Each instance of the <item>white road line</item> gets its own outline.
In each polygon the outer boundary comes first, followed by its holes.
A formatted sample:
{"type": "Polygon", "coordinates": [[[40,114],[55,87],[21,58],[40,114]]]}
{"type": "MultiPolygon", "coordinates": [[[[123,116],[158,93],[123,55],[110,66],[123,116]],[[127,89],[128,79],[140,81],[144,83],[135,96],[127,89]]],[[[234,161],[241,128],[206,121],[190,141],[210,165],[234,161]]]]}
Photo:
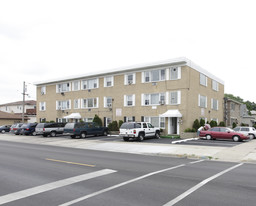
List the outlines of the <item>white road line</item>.
{"type": "MultiPolygon", "coordinates": [[[[180,165],[165,169],[150,173],[147,174],[130,180],[113,186],[101,190],[90,194],[82,197],[60,205],[58,206],[68,206],[79,202],[90,198],[98,195],[112,190],[123,186],[134,182],[148,177],[150,176],[164,172],[175,169],[185,166],[187,164],[182,164],[180,165]]],[[[194,162],[188,163],[191,164],[199,162],[200,161],[198,161],[194,162]]]]}
{"type": "Polygon", "coordinates": [[[242,163],[239,164],[234,166],[219,173],[210,177],[210,178],[204,180],[190,189],[185,192],[169,202],[162,206],[172,206],[174,205],[189,195],[203,186],[209,182],[230,171],[236,168],[241,166],[242,165],[244,164],[242,163]]]}
{"type": "Polygon", "coordinates": [[[77,176],[65,179],[50,183],[35,187],[17,192],[9,194],[2,196],[0,196],[0,205],[7,203],[24,198],[55,189],[66,186],[76,183],[94,178],[105,175],[113,173],[118,171],[108,169],[104,169],[96,172],[93,172],[77,176]]]}
{"type": "Polygon", "coordinates": [[[191,139],[186,139],[182,140],[172,141],[172,145],[173,144],[189,141],[197,140],[200,138],[189,138],[191,139]]]}

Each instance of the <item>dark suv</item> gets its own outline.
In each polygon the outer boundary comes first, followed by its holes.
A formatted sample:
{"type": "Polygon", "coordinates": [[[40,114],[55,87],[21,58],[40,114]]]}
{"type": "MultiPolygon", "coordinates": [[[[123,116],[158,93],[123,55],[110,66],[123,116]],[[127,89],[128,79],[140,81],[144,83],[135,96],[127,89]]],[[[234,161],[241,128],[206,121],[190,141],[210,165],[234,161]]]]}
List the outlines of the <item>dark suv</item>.
{"type": "Polygon", "coordinates": [[[35,136],[36,134],[35,129],[37,125],[37,123],[29,123],[27,124],[23,124],[21,128],[17,129],[19,130],[19,134],[26,135],[33,135],[35,136]]]}
{"type": "Polygon", "coordinates": [[[71,138],[76,138],[74,137],[79,136],[80,138],[84,138],[88,135],[93,135],[97,136],[100,135],[107,136],[108,132],[108,128],[106,127],[102,127],[93,122],[84,122],[80,123],[67,123],[64,129],[64,134],[67,134],[71,136],[71,138]]]}
{"type": "Polygon", "coordinates": [[[66,123],[39,123],[36,127],[35,132],[36,130],[36,134],[43,135],[45,137],[47,137],[49,134],[51,137],[55,137],[58,134],[63,134],[64,128],[66,123]]]}

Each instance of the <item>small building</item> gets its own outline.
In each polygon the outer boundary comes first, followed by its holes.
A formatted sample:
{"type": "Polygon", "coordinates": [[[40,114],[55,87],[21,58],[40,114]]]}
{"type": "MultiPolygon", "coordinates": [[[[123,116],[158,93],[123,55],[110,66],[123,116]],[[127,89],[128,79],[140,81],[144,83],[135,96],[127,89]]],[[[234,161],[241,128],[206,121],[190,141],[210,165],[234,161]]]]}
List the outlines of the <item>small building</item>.
{"type": "MultiPolygon", "coordinates": [[[[4,112],[0,111],[0,125],[11,125],[15,123],[19,123],[22,122],[22,116],[20,114],[16,114],[4,112]]],[[[29,121],[27,120],[30,118],[25,117],[24,120],[25,123],[29,121]]]]}
{"type": "MultiPolygon", "coordinates": [[[[7,113],[16,114],[20,116],[22,115],[23,109],[23,101],[16,101],[18,102],[14,102],[3,104],[0,105],[0,111],[7,113]]],[[[36,101],[34,100],[27,100],[29,101],[25,101],[24,113],[24,117],[26,117],[29,123],[33,123],[36,122],[36,101]]]]}
{"type": "MultiPolygon", "coordinates": [[[[111,122],[121,120],[125,122],[134,121],[145,121],[150,122],[155,126],[162,128],[164,133],[173,134],[180,134],[187,128],[191,128],[195,119],[203,119],[206,121],[223,121],[223,112],[224,82],[219,78],[197,65],[187,58],[178,58],[159,62],[133,66],[100,72],[93,72],[83,75],[71,76],[69,77],[43,81],[35,83],[37,87],[37,122],[48,121],[67,121],[68,117],[75,115],[80,118],[74,121],[92,121],[96,113],[100,117],[106,127],[111,122]]],[[[89,67],[87,71],[91,71],[89,67]]]]}

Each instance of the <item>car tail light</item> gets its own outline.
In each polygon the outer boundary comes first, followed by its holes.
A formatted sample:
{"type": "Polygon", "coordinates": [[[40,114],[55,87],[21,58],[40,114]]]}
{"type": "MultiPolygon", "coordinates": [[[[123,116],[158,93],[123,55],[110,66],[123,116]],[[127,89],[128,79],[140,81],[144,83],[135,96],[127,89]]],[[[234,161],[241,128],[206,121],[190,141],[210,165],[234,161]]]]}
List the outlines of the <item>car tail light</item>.
{"type": "Polygon", "coordinates": [[[29,131],[29,128],[26,128],[26,131],[29,131]]]}
{"type": "Polygon", "coordinates": [[[73,132],[75,132],[75,129],[73,129],[73,132]]]}
{"type": "Polygon", "coordinates": [[[43,131],[45,131],[45,128],[43,128],[43,131]]]}
{"type": "Polygon", "coordinates": [[[133,134],[136,134],[136,130],[133,130],[133,134]]]}

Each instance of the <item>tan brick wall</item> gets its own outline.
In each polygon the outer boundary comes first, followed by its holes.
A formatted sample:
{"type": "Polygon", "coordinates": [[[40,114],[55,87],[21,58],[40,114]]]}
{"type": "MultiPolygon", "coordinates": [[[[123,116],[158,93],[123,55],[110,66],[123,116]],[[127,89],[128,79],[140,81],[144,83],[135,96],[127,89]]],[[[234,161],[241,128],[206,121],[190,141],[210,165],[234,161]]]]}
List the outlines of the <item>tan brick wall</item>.
{"type": "MultiPolygon", "coordinates": [[[[83,118],[87,117],[92,119],[96,113],[103,119],[103,117],[109,117],[113,120],[123,120],[125,116],[135,116],[135,121],[140,121],[142,116],[158,116],[171,109],[177,109],[183,114],[182,125],[180,125],[180,132],[187,128],[191,128],[194,120],[203,116],[201,113],[201,109],[198,105],[198,94],[204,95],[208,97],[208,104],[206,109],[204,109],[204,116],[209,120],[216,117],[219,121],[223,121],[223,107],[224,87],[225,86],[219,83],[219,91],[217,92],[212,89],[212,82],[210,78],[208,78],[208,85],[207,87],[200,85],[200,73],[197,71],[187,66],[181,66],[181,80],[175,80],[163,81],[157,82],[155,86],[151,83],[142,83],[142,70],[136,72],[136,84],[128,85],[124,85],[124,74],[118,74],[114,76],[114,87],[104,87],[104,78],[102,75],[99,79],[99,88],[90,90],[92,91],[84,90],[65,92],[64,96],[59,93],[56,93],[56,83],[46,85],[46,95],[41,95],[41,86],[37,85],[37,122],[41,118],[46,118],[47,121],[56,120],[56,118],[61,118],[72,113],[79,112],[83,118]],[[172,106],[172,105],[162,105],[156,106],[154,110],[151,106],[141,106],[141,93],[147,94],[167,92],[167,91],[181,91],[181,104],[172,106]],[[99,97],[99,108],[89,110],[87,109],[74,109],[74,99],[92,98],[90,97],[99,97]],[[56,111],[56,100],[68,100],[71,99],[71,109],[64,112],[60,111],[56,111]],[[131,95],[135,93],[136,99],[134,107],[124,107],[124,95],[131,95]],[[104,96],[114,98],[112,109],[110,112],[109,108],[104,108],[104,96]],[[219,99],[219,110],[215,111],[211,109],[211,98],[219,99]],[[39,102],[46,102],[46,111],[39,111],[39,102]],[[122,109],[122,117],[116,117],[116,109],[122,109]]],[[[74,80],[69,80],[70,84],[70,83],[74,80]]],[[[168,68],[166,67],[158,67],[161,68],[168,68]]]]}

